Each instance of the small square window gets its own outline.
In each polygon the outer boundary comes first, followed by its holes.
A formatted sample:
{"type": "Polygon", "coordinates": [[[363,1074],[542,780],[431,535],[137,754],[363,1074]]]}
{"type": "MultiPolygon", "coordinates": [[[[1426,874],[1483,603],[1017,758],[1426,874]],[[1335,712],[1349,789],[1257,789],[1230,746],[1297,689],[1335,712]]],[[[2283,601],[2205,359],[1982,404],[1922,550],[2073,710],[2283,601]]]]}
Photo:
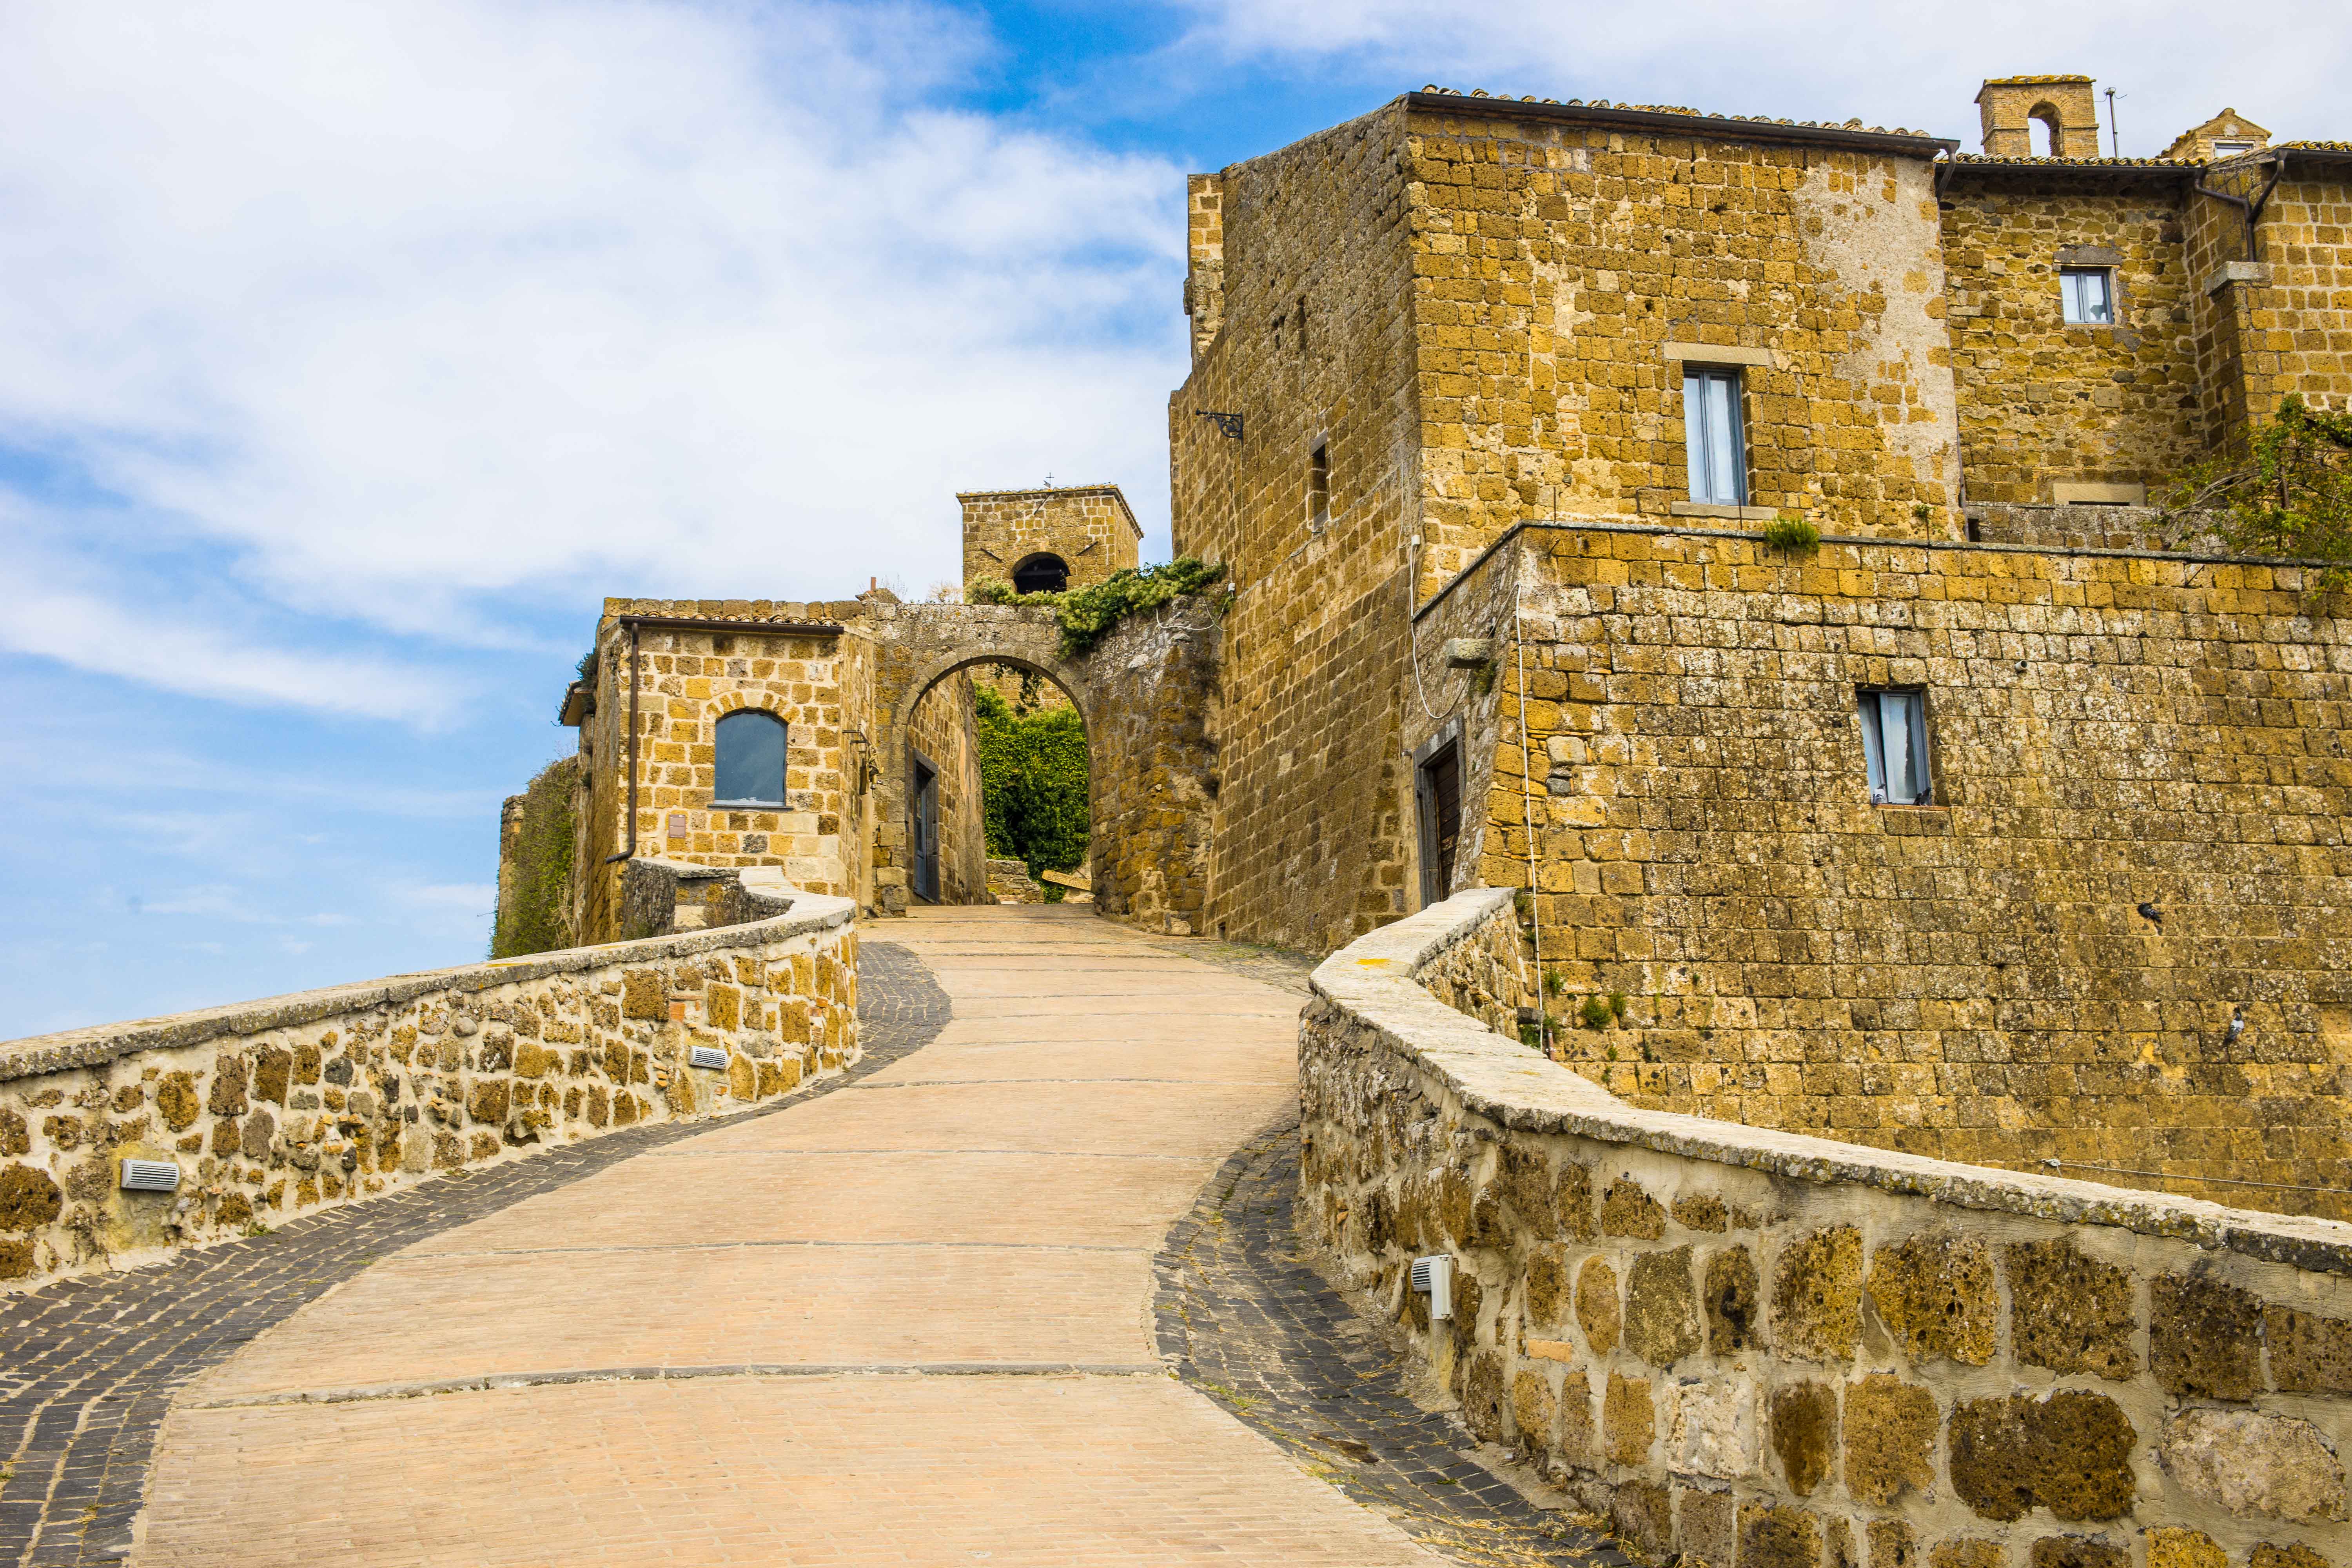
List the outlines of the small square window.
{"type": "Polygon", "coordinates": [[[1870,799],[1874,805],[1927,805],[1931,796],[1924,691],[1916,689],[1862,689],[1857,695],[1870,799]]]}
{"type": "Polygon", "coordinates": [[[1690,367],[1685,373],[1685,416],[1689,499],[1696,502],[1743,507],[1747,502],[1744,441],[1740,416],[1741,377],[1738,369],[1690,367]]]}
{"type": "Polygon", "coordinates": [[[1330,468],[1328,443],[1319,443],[1310,451],[1307,479],[1307,521],[1310,532],[1321,532],[1328,525],[1330,504],[1330,468]]]}
{"type": "Polygon", "coordinates": [[[2105,268],[2063,268],[2061,272],[2063,320],[2069,324],[2112,325],[2114,321],[2111,273],[2105,268]]]}
{"type": "Polygon", "coordinates": [[[2245,140],[2216,140],[2211,143],[2212,156],[2217,159],[2231,157],[2252,150],[2254,143],[2245,140]]]}

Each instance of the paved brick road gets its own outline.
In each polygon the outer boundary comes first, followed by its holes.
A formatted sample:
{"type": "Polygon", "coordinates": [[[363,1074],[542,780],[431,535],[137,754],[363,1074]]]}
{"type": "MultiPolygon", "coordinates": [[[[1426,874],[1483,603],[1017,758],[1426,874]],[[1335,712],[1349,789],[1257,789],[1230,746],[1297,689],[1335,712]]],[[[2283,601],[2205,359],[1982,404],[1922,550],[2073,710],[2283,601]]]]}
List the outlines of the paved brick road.
{"type": "Polygon", "coordinates": [[[0,1308],[10,1352],[0,1403],[16,1450],[0,1493],[1,1562],[183,1564],[691,1563],[1355,1565],[1566,1563],[1592,1556],[1598,1542],[1528,1506],[1467,1458],[1459,1429],[1402,1399],[1391,1361],[1289,1251],[1287,1202],[1298,964],[1272,954],[1139,939],[1074,910],[929,910],[864,946],[867,1058],[850,1084],[715,1126],[644,1129],[313,1219],[153,1270],[58,1287],[0,1308]]]}

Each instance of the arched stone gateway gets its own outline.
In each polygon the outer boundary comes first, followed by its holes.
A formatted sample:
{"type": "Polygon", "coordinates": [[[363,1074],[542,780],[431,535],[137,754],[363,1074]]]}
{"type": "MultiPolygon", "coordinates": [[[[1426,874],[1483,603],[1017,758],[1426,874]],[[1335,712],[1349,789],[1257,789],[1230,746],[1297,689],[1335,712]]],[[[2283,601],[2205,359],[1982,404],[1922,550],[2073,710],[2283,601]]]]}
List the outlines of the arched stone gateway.
{"type": "MultiPolygon", "coordinates": [[[[881,724],[874,741],[875,799],[870,906],[885,913],[903,912],[919,890],[918,841],[923,833],[914,731],[917,711],[926,695],[957,673],[978,667],[1003,666],[1038,673],[1067,695],[1093,742],[1096,699],[1086,666],[1061,658],[1059,630],[1051,610],[982,605],[876,605],[869,622],[876,649],[872,710],[881,724]]],[[[1090,832],[1100,834],[1099,802],[1090,816],[1090,832]]]]}

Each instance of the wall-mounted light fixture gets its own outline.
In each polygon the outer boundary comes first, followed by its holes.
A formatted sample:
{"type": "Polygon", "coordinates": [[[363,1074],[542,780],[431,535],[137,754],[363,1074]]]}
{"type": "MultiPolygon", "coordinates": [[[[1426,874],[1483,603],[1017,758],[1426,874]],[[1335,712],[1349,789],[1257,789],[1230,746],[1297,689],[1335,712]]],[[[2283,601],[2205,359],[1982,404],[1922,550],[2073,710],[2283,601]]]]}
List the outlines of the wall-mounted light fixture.
{"type": "Polygon", "coordinates": [[[1411,1283],[1415,1291],[1426,1293],[1429,1299],[1430,1315],[1432,1321],[1448,1320],[1452,1317],[1451,1290],[1454,1259],[1449,1255],[1434,1255],[1415,1259],[1412,1264],[1411,1283]]]}
{"type": "Polygon", "coordinates": [[[119,1183],[121,1190],[140,1192],[168,1193],[175,1191],[180,1184],[181,1173],[176,1163],[126,1158],[121,1162],[119,1183]]]}

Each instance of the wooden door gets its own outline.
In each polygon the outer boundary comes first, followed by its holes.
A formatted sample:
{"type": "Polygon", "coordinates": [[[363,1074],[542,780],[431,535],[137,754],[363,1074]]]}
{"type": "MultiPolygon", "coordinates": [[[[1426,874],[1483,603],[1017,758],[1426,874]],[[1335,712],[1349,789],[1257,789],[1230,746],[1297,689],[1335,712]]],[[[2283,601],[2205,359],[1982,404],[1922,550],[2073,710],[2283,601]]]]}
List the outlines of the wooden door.
{"type": "Polygon", "coordinates": [[[937,902],[940,897],[939,812],[938,775],[936,770],[919,754],[913,760],[912,809],[911,813],[912,858],[911,873],[914,893],[929,901],[937,902]]]}
{"type": "Polygon", "coordinates": [[[1462,787],[1459,744],[1449,741],[1425,760],[1416,772],[1416,789],[1422,854],[1422,889],[1423,907],[1444,900],[1452,890],[1456,853],[1460,838],[1462,787]]]}

